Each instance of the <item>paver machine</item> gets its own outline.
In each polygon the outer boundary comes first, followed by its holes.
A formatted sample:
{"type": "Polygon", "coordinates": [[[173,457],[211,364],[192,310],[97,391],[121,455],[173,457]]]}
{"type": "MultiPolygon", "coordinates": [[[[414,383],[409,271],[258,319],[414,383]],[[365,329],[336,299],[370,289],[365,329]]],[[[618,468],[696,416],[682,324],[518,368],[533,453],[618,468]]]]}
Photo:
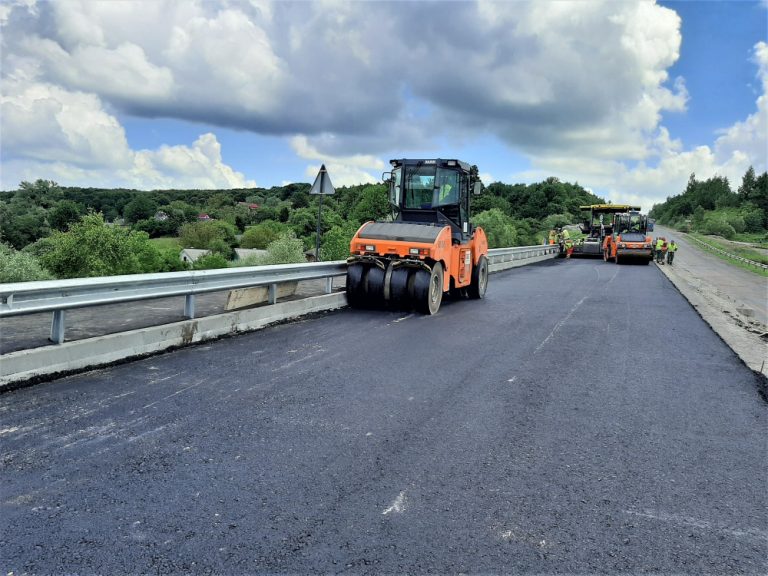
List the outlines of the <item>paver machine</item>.
{"type": "Polygon", "coordinates": [[[470,223],[470,193],[479,194],[482,186],[469,164],[455,159],[396,159],[390,161],[393,170],[384,174],[384,179],[389,185],[389,200],[394,213],[392,221],[373,221],[364,223],[351,240],[347,269],[346,292],[349,306],[362,308],[381,307],[405,310],[413,308],[424,314],[435,314],[440,307],[444,293],[449,292],[457,297],[484,298],[488,277],[488,243],[484,231],[470,223]]]}
{"type": "Polygon", "coordinates": [[[618,213],[623,213],[636,208],[627,205],[609,204],[597,204],[579,207],[585,214],[584,222],[578,227],[584,236],[574,243],[572,256],[590,256],[599,257],[603,255],[604,239],[613,233],[613,216],[618,213]]]}
{"type": "Polygon", "coordinates": [[[629,211],[615,214],[613,218],[612,233],[605,238],[603,248],[603,257],[606,261],[611,260],[616,263],[631,259],[649,264],[653,258],[652,247],[652,239],[648,232],[653,231],[653,223],[650,223],[647,217],[639,212],[640,207],[631,207],[629,211]]]}

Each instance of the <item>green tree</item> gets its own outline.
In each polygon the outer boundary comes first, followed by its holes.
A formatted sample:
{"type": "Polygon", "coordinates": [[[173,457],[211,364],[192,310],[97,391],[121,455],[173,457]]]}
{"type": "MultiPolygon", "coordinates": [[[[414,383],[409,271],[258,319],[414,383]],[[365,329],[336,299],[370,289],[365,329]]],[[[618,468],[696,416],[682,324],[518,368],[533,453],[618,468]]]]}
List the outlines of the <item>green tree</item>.
{"type": "Polygon", "coordinates": [[[138,195],[125,206],[123,210],[123,215],[126,221],[130,223],[135,223],[141,220],[152,218],[157,211],[158,205],[147,193],[138,195]]]}
{"type": "Polygon", "coordinates": [[[7,244],[0,243],[0,283],[26,282],[53,279],[53,275],[42,266],[36,257],[31,254],[17,251],[14,248],[7,244]]]}
{"type": "Polygon", "coordinates": [[[206,254],[197,259],[193,264],[192,269],[199,270],[227,268],[229,263],[225,257],[218,253],[209,253],[211,254],[206,254]]]}
{"type": "Polygon", "coordinates": [[[370,220],[380,220],[391,214],[391,209],[388,198],[387,187],[383,184],[377,185],[368,185],[361,190],[354,208],[351,210],[349,219],[361,224],[370,220]]]}
{"type": "Polygon", "coordinates": [[[345,260],[350,254],[350,241],[359,228],[355,222],[347,222],[342,226],[335,226],[322,236],[321,253],[321,257],[323,261],[345,260]]]}
{"type": "Polygon", "coordinates": [[[482,227],[488,239],[489,247],[492,248],[511,247],[517,245],[517,234],[513,223],[511,219],[498,209],[496,208],[479,213],[472,218],[474,225],[482,227]]]}
{"type": "Polygon", "coordinates": [[[256,225],[247,228],[242,236],[240,240],[240,246],[244,248],[266,249],[268,245],[279,237],[280,233],[284,231],[285,226],[273,220],[266,220],[256,225]]]}
{"type": "Polygon", "coordinates": [[[209,249],[212,242],[216,240],[223,240],[227,245],[232,246],[236,245],[236,230],[234,226],[225,222],[219,221],[209,221],[207,222],[194,222],[183,225],[179,231],[179,242],[183,248],[209,249]]]}
{"type": "Polygon", "coordinates": [[[52,207],[48,214],[48,220],[51,227],[57,230],[62,231],[66,230],[71,223],[78,221],[85,212],[83,206],[70,200],[61,200],[52,207]]]}
{"type": "Polygon", "coordinates": [[[106,225],[101,213],[89,213],[81,218],[79,222],[72,224],[67,232],[56,232],[48,239],[49,249],[42,254],[41,261],[44,266],[60,278],[100,276],[141,273],[155,271],[162,261],[158,249],[150,242],[147,233],[131,231],[125,228],[106,225]]]}

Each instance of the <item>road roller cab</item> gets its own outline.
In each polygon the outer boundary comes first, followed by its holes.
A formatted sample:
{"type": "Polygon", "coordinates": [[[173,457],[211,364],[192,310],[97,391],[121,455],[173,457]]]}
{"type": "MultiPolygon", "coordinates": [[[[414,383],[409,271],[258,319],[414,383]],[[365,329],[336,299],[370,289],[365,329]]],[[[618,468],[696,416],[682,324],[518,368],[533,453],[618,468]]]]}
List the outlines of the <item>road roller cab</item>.
{"type": "Polygon", "coordinates": [[[388,307],[394,309],[415,309],[427,314],[437,313],[445,291],[459,297],[483,298],[487,287],[488,269],[486,236],[481,228],[472,226],[470,222],[470,193],[480,193],[482,185],[471,165],[454,159],[399,159],[390,161],[393,171],[385,173],[384,178],[389,185],[389,198],[393,211],[393,220],[364,223],[351,240],[346,287],[348,302],[353,307],[388,307]]]}

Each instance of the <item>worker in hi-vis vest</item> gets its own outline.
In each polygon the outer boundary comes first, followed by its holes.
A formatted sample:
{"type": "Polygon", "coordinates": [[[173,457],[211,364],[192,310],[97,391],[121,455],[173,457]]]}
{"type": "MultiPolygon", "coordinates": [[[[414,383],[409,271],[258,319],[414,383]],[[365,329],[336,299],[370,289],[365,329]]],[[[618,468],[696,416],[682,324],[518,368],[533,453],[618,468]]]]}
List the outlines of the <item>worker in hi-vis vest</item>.
{"type": "Polygon", "coordinates": [[[662,263],[664,255],[662,248],[665,242],[664,237],[657,238],[655,246],[656,260],[657,263],[662,263]]]}
{"type": "Polygon", "coordinates": [[[667,263],[671,266],[674,259],[675,253],[677,251],[678,247],[674,240],[671,240],[668,247],[667,252],[667,263]]]}

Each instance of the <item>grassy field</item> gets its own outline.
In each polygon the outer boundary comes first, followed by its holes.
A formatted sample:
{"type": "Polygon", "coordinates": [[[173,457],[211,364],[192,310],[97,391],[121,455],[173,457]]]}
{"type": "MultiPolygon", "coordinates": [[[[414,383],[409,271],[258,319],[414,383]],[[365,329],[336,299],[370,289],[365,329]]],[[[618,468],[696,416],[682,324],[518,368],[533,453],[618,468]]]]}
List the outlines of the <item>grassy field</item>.
{"type": "MultiPolygon", "coordinates": [[[[734,255],[768,265],[768,256],[764,253],[746,246],[735,245],[726,241],[721,241],[710,236],[706,236],[698,233],[690,233],[691,236],[715,248],[718,248],[734,255]]],[[[759,268],[728,257],[717,252],[711,252],[716,256],[730,263],[762,276],[768,277],[768,270],[759,268]]]]}
{"type": "Polygon", "coordinates": [[[179,243],[178,238],[172,237],[162,237],[150,239],[151,242],[161,249],[174,249],[181,250],[181,246],[179,243]]]}

